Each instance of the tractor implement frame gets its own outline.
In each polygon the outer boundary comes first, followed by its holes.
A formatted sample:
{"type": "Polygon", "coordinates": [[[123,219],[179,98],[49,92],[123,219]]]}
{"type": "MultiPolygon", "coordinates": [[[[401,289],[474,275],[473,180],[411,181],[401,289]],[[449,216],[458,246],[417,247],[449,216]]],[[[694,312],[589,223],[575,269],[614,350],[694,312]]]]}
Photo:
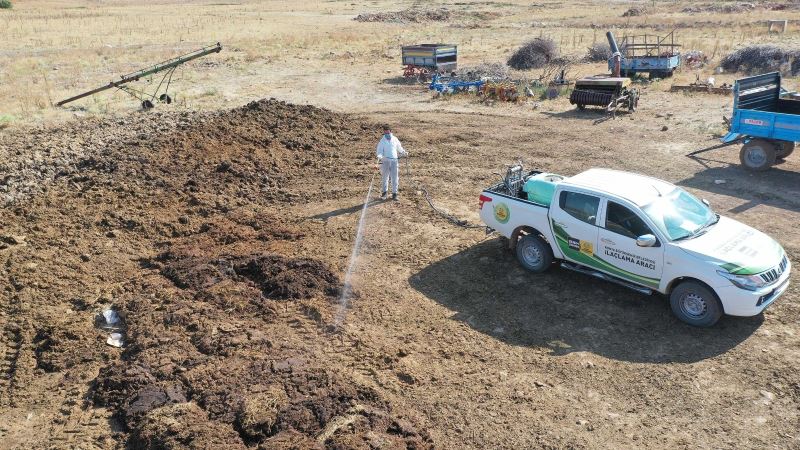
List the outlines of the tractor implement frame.
{"type": "Polygon", "coordinates": [[[122,75],[119,80],[112,81],[108,84],[77,95],[61,101],[55,105],[62,106],[77,100],[111,89],[118,89],[140,100],[144,109],[153,108],[153,103],[159,91],[166,81],[166,86],[164,92],[158,99],[167,103],[171,103],[171,97],[167,94],[175,69],[179,66],[195,59],[214,53],[219,53],[222,49],[221,43],[214,44],[176,57],[128,74],[122,75]],[[143,78],[161,72],[165,72],[155,91],[151,94],[126,86],[129,83],[137,81],[143,78]]]}
{"type": "Polygon", "coordinates": [[[744,142],[745,138],[739,138],[732,141],[719,144],[691,152],[684,156],[691,157],[703,153],[717,149],[737,144],[744,142]]]}

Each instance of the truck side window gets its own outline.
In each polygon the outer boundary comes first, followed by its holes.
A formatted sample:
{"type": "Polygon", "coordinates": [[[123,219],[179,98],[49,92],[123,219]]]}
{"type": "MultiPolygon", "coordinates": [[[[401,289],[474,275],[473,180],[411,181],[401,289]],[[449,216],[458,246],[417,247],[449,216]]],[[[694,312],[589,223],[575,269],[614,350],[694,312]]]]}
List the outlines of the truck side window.
{"type": "Polygon", "coordinates": [[[562,191],[559,198],[559,205],[561,209],[577,219],[584,222],[594,225],[598,211],[600,199],[597,197],[576,192],[562,191]]]}
{"type": "Polygon", "coordinates": [[[650,229],[638,215],[629,209],[612,201],[608,201],[607,207],[605,228],[610,231],[634,239],[647,234],[653,234],[650,229]]]}

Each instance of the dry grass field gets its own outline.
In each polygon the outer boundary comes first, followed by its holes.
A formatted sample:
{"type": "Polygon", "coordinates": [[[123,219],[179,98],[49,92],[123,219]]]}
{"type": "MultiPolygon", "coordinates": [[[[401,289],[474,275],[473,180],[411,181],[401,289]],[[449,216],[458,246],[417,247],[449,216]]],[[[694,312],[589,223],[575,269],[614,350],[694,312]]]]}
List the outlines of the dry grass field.
{"type": "MultiPolygon", "coordinates": [[[[0,13],[0,78],[0,111],[8,121],[27,123],[72,117],[76,111],[81,115],[132,110],[139,106],[122,93],[106,93],[78,103],[66,112],[51,105],[73,94],[107,83],[120,75],[185,52],[220,41],[224,46],[224,52],[183,67],[176,75],[175,88],[179,106],[194,109],[233,105],[248,99],[274,96],[301,103],[311,103],[345,111],[382,109],[380,82],[398,76],[399,45],[425,41],[457,42],[462,63],[504,62],[515,48],[532,37],[547,36],[559,43],[562,54],[581,55],[594,42],[604,40],[604,31],[612,27],[619,37],[627,33],[664,33],[676,28],[683,48],[701,50],[716,60],[740,44],[773,43],[797,47],[800,10],[773,11],[761,8],[745,13],[681,12],[698,2],[592,2],[462,1],[427,3],[416,2],[250,1],[157,1],[149,2],[109,1],[32,1],[16,2],[14,9],[0,13]],[[443,7],[452,10],[452,21],[419,23],[359,23],[352,19],[360,13],[443,7]],[[791,20],[787,35],[768,34],[765,20],[778,17],[791,20]],[[621,17],[631,7],[646,8],[645,16],[621,17]]],[[[576,74],[598,72],[600,65],[577,68],[576,74]]],[[[694,79],[694,72],[683,74],[679,79],[694,79]]]]}
{"type": "MultiPolygon", "coordinates": [[[[767,172],[751,173],[740,168],[736,149],[719,149],[692,160],[683,155],[716,142],[733,103],[727,95],[669,93],[670,85],[715,76],[720,84],[744,75],[715,71],[721,57],[742,46],[763,43],[800,48],[800,5],[795,2],[659,1],[338,1],[28,0],[0,12],[0,362],[0,449],[209,449],[648,448],[800,449],[800,291],[795,274],[784,296],[757,318],[723,318],[714,328],[697,329],[676,320],[663,296],[649,296],[558,268],[535,276],[522,269],[497,236],[455,226],[429,208],[423,188],[439,208],[477,224],[477,194],[498,180],[504,165],[523,158],[527,167],[570,175],[595,166],[627,170],[667,179],[710,201],[715,210],[775,236],[795,264],[800,260],[800,158],[795,154],[767,172]],[[617,35],[675,32],[684,50],[700,50],[712,58],[704,68],[680,70],[673,78],[643,84],[638,111],[613,118],[595,110],[578,111],[564,98],[492,104],[469,96],[435,99],[425,86],[401,80],[400,45],[448,41],[459,45],[459,65],[504,62],[527,39],[550,36],[564,55],[582,56],[609,28],[617,35]],[[60,108],[52,104],[137,69],[218,41],[224,50],[180,67],[172,83],[176,102],[147,111],[123,92],[107,91],[60,108]],[[375,170],[373,154],[381,123],[390,123],[412,156],[402,164],[400,202],[368,201],[362,247],[353,269],[351,305],[343,311],[339,303],[366,192],[375,170]],[[358,22],[359,13],[447,8],[447,21],[358,22]],[[111,306],[120,313],[124,348],[111,347],[100,313],[111,306]],[[786,34],[767,33],[769,19],[789,19],[786,34]],[[623,16],[633,7],[643,14],[623,16]]],[[[605,64],[571,65],[569,77],[605,72],[605,64]]],[[[541,69],[513,75],[536,80],[541,69]]],[[[152,90],[159,78],[137,84],[152,90]]]]}

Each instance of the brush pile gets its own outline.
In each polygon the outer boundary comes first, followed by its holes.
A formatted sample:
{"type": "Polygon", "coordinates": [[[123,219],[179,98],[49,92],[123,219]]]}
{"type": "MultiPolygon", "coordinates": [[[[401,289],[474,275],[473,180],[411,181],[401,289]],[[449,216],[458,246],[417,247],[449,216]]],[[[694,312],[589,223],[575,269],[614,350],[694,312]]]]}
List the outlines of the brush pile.
{"type": "Polygon", "coordinates": [[[433,10],[423,10],[409,9],[401,11],[372,13],[368,13],[360,14],[354,18],[355,21],[364,22],[390,22],[403,23],[410,22],[417,23],[424,22],[447,21],[451,19],[451,12],[447,9],[441,8],[433,10]]]}
{"type": "Polygon", "coordinates": [[[735,51],[729,54],[722,59],[720,65],[726,72],[743,72],[749,74],[758,74],[767,72],[778,71],[785,74],[796,75],[800,73],[800,50],[789,50],[773,45],[752,45],[735,51]]]}
{"type": "Polygon", "coordinates": [[[611,50],[609,44],[606,42],[597,42],[590,47],[589,46],[585,60],[588,62],[603,62],[608,60],[611,56],[611,50]]]}
{"type": "Polygon", "coordinates": [[[507,63],[511,68],[519,70],[525,70],[541,68],[558,58],[559,54],[558,49],[554,41],[549,38],[535,38],[525,44],[511,56],[507,63]]]}
{"type": "Polygon", "coordinates": [[[643,8],[639,7],[633,7],[625,11],[622,15],[622,17],[632,17],[644,15],[647,11],[643,8]]]}

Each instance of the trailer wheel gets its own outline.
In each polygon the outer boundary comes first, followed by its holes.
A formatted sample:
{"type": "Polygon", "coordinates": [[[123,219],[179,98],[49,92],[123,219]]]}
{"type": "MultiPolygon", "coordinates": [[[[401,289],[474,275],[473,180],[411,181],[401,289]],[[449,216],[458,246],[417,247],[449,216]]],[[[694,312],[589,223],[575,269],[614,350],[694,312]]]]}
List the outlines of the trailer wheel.
{"type": "Polygon", "coordinates": [[[777,148],[777,159],[784,159],[791,155],[795,149],[795,142],[783,141],[779,141],[777,148]]]}
{"type": "Polygon", "coordinates": [[[578,109],[582,111],[585,110],[586,106],[585,104],[578,103],[577,106],[578,109]]]}
{"type": "Polygon", "coordinates": [[[754,139],[744,144],[740,152],[740,161],[743,166],[752,171],[764,171],[770,168],[775,163],[777,156],[776,146],[772,143],[763,139],[754,139]]]}
{"type": "Polygon", "coordinates": [[[523,236],[517,243],[516,248],[517,258],[522,266],[526,269],[535,273],[540,273],[546,271],[551,265],[553,261],[553,257],[552,248],[541,237],[531,234],[523,236]]]}
{"type": "Polygon", "coordinates": [[[694,326],[703,327],[711,327],[723,316],[723,309],[719,301],[713,291],[705,285],[696,281],[684,281],[677,286],[670,294],[670,305],[673,312],[677,318],[686,323],[694,326]]]}

